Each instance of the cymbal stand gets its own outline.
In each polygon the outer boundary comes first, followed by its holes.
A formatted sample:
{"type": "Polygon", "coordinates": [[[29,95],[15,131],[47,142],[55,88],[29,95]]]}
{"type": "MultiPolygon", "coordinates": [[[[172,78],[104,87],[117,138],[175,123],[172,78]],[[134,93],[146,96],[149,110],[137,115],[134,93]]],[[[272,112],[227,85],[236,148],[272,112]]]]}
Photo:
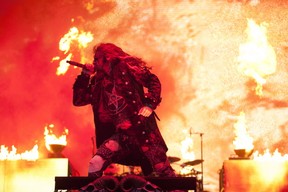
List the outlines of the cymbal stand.
{"type": "Polygon", "coordinates": [[[199,133],[201,140],[201,173],[202,171],[201,178],[201,191],[203,191],[203,172],[204,174],[203,169],[203,161],[204,163],[203,156],[203,134],[205,133],[199,133]]]}
{"type": "Polygon", "coordinates": [[[200,187],[200,191],[202,192],[203,190],[203,172],[204,174],[203,169],[203,161],[204,163],[203,156],[203,137],[204,133],[198,132],[193,133],[195,134],[199,134],[201,143],[200,142],[201,146],[200,144],[201,154],[201,176],[200,187]]]}

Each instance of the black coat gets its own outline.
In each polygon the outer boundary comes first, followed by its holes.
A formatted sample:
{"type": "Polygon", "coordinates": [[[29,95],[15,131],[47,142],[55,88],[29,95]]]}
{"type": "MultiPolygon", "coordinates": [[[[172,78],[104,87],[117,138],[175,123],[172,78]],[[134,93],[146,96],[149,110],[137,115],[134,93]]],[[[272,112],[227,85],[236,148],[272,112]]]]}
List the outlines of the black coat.
{"type": "MultiPolygon", "coordinates": [[[[102,143],[116,132],[118,124],[124,120],[128,120],[132,123],[132,127],[125,131],[129,134],[138,135],[140,145],[146,142],[155,142],[163,147],[167,150],[167,147],[158,128],[154,112],[148,118],[138,115],[139,109],[145,105],[153,109],[157,107],[161,101],[161,85],[157,76],[151,73],[149,69],[145,67],[131,66],[125,62],[119,62],[114,66],[110,75],[106,75],[102,72],[97,72],[95,76],[89,77],[82,74],[77,77],[73,87],[73,104],[76,106],[83,106],[91,103],[93,109],[96,137],[96,144],[98,148],[102,143]],[[144,93],[144,88],[147,88],[147,93],[144,93]]],[[[132,156],[120,162],[121,164],[130,165],[138,165],[147,164],[145,157],[141,156],[139,151],[134,151],[132,156]]]]}

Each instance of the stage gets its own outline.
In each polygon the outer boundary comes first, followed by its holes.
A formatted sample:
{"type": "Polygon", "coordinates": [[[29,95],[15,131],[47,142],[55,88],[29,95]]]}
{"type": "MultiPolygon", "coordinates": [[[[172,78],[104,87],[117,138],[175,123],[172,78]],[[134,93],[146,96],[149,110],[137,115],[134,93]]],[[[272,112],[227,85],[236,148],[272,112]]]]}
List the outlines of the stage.
{"type": "Polygon", "coordinates": [[[280,159],[253,160],[248,159],[246,160],[235,160],[227,160],[223,162],[222,172],[220,175],[220,191],[231,192],[256,192],[254,191],[269,192],[271,191],[276,192],[288,192],[288,186],[287,182],[288,176],[288,162],[280,159]]]}
{"type": "MultiPolygon", "coordinates": [[[[196,177],[140,177],[151,183],[161,188],[161,191],[172,190],[192,190],[197,191],[197,181],[196,177]]],[[[61,177],[55,177],[55,192],[58,192],[64,190],[76,190],[96,180],[90,177],[63,177],[59,176],[61,177]]],[[[124,179],[125,177],[114,177],[116,178],[120,181],[124,179]]],[[[120,189],[116,190],[119,191],[123,191],[120,189]]],[[[129,177],[128,174],[126,177],[129,177]]]]}

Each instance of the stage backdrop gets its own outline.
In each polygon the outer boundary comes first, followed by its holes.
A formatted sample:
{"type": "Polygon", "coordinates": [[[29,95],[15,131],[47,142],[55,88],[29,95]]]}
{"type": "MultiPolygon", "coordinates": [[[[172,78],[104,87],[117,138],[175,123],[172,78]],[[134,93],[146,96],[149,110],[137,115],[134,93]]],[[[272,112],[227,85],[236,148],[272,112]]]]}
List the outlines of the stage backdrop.
{"type": "MultiPolygon", "coordinates": [[[[218,191],[218,184],[219,173],[224,161],[234,154],[235,125],[240,114],[245,114],[244,125],[248,134],[253,141],[254,149],[263,152],[268,148],[272,153],[277,147],[282,154],[286,153],[288,103],[287,88],[288,79],[287,66],[288,45],[287,34],[288,25],[287,20],[288,5],[285,1],[271,0],[230,1],[210,0],[177,0],[161,1],[147,0],[143,1],[127,0],[73,0],[51,1],[14,0],[1,2],[0,15],[0,65],[0,103],[0,144],[11,148],[13,144],[21,152],[31,149],[36,143],[39,147],[40,158],[48,157],[44,142],[44,127],[51,124],[55,125],[54,131],[59,133],[68,128],[67,145],[62,154],[69,159],[76,173],[87,175],[88,162],[95,150],[94,129],[92,113],[90,106],[79,108],[72,105],[72,85],[80,69],[63,65],[60,71],[60,62],[67,59],[85,63],[92,62],[92,49],[94,45],[103,42],[113,42],[128,52],[142,58],[152,67],[152,71],[159,76],[163,86],[162,96],[163,100],[156,112],[161,120],[158,124],[169,147],[168,155],[182,159],[172,164],[178,173],[181,169],[181,163],[200,158],[202,153],[204,161],[204,189],[218,191]]],[[[196,164],[195,169],[200,170],[201,166],[196,164]]]]}

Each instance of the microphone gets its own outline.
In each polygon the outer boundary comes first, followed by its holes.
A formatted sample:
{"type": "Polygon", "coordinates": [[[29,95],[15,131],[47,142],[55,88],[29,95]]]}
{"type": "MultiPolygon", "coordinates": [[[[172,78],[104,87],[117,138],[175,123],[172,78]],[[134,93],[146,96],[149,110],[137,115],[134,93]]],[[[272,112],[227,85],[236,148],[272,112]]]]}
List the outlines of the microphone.
{"type": "Polygon", "coordinates": [[[86,68],[85,65],[74,61],[67,61],[69,60],[65,61],[71,65],[76,66],[82,68],[86,68]]]}

